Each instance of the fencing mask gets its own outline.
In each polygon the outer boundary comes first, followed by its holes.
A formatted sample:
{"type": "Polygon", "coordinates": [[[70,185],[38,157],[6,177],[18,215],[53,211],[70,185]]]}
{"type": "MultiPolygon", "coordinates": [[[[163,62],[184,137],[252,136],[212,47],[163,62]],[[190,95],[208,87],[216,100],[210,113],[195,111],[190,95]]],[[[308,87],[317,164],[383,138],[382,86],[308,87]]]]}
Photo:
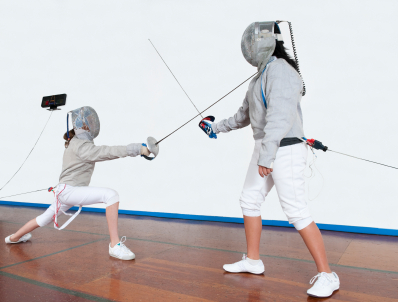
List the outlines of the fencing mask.
{"type": "Polygon", "coordinates": [[[265,22],[255,22],[249,25],[244,32],[242,37],[241,44],[241,48],[243,55],[248,62],[249,63],[254,66],[257,67],[260,72],[264,69],[275,49],[276,40],[283,41],[283,39],[279,27],[276,22],[272,21],[267,21],[265,22]]]}
{"type": "Polygon", "coordinates": [[[100,123],[99,118],[96,112],[91,106],[85,106],[71,111],[67,114],[71,113],[72,119],[73,128],[77,137],[77,138],[87,140],[92,140],[97,137],[100,131],[100,123]]]}

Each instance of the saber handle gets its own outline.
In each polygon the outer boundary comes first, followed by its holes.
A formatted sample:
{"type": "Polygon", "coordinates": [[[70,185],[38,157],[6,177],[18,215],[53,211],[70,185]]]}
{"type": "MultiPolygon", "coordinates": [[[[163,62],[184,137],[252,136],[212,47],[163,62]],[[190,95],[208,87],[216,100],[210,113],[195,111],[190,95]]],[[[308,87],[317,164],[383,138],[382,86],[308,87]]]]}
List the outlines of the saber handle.
{"type": "Polygon", "coordinates": [[[149,150],[149,151],[155,156],[151,157],[144,155],[141,156],[145,158],[145,159],[150,161],[156,158],[159,153],[159,146],[157,145],[158,143],[155,138],[151,137],[148,137],[147,140],[147,145],[146,145],[149,150]]]}

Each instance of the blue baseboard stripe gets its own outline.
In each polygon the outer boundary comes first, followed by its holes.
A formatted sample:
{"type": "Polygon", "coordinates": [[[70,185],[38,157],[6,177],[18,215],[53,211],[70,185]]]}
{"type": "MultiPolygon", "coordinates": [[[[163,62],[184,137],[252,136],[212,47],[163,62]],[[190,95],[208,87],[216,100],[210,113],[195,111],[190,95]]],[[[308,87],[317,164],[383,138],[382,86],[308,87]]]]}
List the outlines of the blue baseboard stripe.
{"type": "MultiPolygon", "coordinates": [[[[197,215],[172,213],[140,211],[124,210],[119,210],[120,215],[121,214],[166,218],[192,220],[203,221],[220,222],[239,223],[243,223],[243,218],[197,215]]],[[[398,236],[398,230],[392,229],[386,229],[367,227],[354,226],[338,225],[317,223],[320,230],[325,230],[354,233],[381,235],[398,236]]],[[[10,201],[0,201],[0,205],[35,207],[48,208],[48,204],[18,202],[10,201]]],[[[262,220],[262,224],[266,226],[294,227],[286,221],[274,220],[262,220]]],[[[100,208],[83,207],[81,211],[92,212],[97,212],[104,213],[106,209],[100,208]]],[[[72,210],[76,211],[78,207],[72,207],[72,210]]]]}

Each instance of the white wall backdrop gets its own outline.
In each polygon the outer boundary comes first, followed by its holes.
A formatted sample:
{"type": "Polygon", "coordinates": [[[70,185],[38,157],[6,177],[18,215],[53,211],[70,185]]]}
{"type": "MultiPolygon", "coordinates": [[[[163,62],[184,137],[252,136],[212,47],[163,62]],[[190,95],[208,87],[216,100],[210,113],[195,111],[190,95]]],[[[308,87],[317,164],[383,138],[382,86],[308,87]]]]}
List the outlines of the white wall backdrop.
{"type": "MultiPolygon", "coordinates": [[[[398,3],[394,1],[184,1],[0,1],[0,127],[0,186],[4,184],[21,164],[36,140],[50,113],[39,106],[43,95],[68,93],[67,106],[54,113],[40,141],[22,170],[0,194],[4,196],[56,185],[61,169],[66,112],[84,105],[96,108],[101,120],[101,133],[94,143],[111,145],[144,142],[149,135],[161,139],[197,113],[147,40],[151,39],[199,109],[205,108],[256,71],[245,61],[240,50],[240,39],[244,30],[251,22],[280,19],[292,21],[301,68],[307,87],[307,94],[302,101],[306,135],[322,141],[331,149],[391,165],[398,166],[396,133],[398,124],[397,114],[398,44],[396,37],[398,3]]],[[[121,209],[216,216],[242,217],[238,201],[253,147],[252,131],[249,127],[229,134],[221,134],[217,140],[209,140],[198,127],[198,118],[160,144],[160,156],[152,162],[139,158],[128,158],[97,164],[91,185],[112,187],[121,195],[121,209]]],[[[309,201],[313,217],[321,223],[398,229],[397,171],[336,154],[317,152],[317,165],[324,178],[324,189],[319,171],[310,184],[310,197],[320,194],[315,200],[309,201]]],[[[248,85],[244,85],[206,113],[216,116],[217,120],[231,116],[241,104],[248,85]]],[[[262,207],[263,219],[286,220],[274,190],[262,207]]],[[[43,192],[4,199],[23,202],[52,203],[52,194],[43,192]]],[[[284,38],[290,41],[288,28],[285,23],[282,27],[284,38]]]]}

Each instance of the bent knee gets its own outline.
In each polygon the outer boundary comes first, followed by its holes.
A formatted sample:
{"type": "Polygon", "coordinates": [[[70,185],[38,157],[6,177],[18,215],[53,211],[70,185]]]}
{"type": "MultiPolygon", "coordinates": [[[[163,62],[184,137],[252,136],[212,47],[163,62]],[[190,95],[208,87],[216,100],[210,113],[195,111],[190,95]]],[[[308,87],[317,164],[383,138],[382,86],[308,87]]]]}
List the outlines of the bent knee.
{"type": "Polygon", "coordinates": [[[52,216],[45,213],[42,214],[36,217],[36,223],[40,226],[38,227],[43,227],[51,223],[53,218],[52,216]]]}

